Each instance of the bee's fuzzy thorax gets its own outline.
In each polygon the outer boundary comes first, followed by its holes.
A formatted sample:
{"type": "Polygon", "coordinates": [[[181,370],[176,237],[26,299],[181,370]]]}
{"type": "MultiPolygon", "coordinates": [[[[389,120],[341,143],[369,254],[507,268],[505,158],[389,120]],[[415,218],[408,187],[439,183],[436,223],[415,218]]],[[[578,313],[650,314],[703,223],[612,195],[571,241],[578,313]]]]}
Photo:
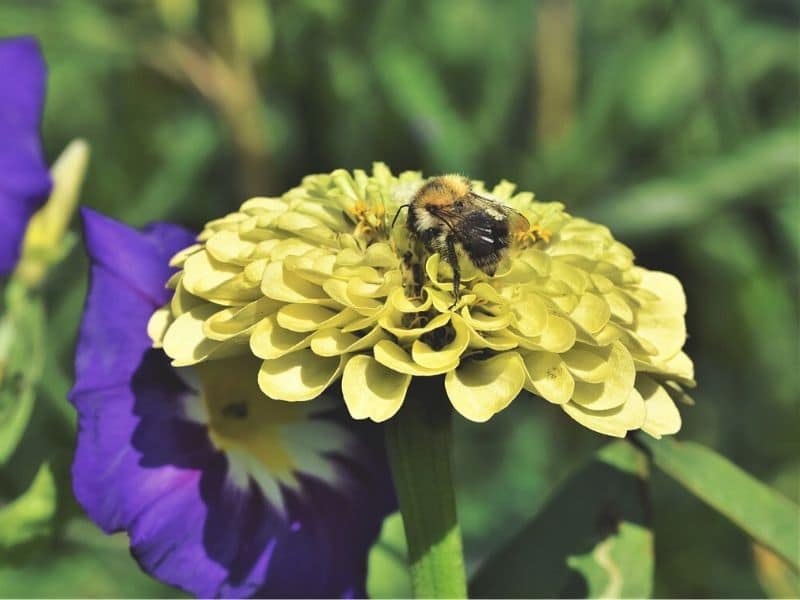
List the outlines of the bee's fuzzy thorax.
{"type": "Polygon", "coordinates": [[[416,197],[416,203],[422,206],[446,207],[452,205],[456,200],[465,196],[472,191],[472,186],[470,180],[463,176],[456,174],[449,174],[436,177],[431,179],[421,187],[416,197]]]}
{"type": "Polygon", "coordinates": [[[435,178],[434,181],[438,181],[441,185],[448,188],[455,196],[460,197],[464,196],[472,191],[472,185],[470,180],[465,176],[457,174],[447,174],[435,178]]]}

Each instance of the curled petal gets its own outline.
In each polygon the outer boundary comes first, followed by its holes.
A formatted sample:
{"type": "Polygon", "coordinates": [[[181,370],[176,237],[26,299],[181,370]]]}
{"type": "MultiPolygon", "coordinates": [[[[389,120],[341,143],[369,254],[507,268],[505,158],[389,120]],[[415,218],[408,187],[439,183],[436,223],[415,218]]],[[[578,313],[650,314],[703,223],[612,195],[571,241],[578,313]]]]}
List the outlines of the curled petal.
{"type": "Polygon", "coordinates": [[[351,358],[345,366],[342,377],[342,390],[344,399],[351,416],[355,419],[363,419],[368,418],[376,422],[382,422],[392,417],[398,411],[402,404],[412,377],[408,374],[399,373],[380,364],[373,357],[358,355],[351,358]]]}
{"type": "Polygon", "coordinates": [[[635,332],[640,341],[647,342],[655,352],[653,353],[657,360],[669,359],[678,353],[686,341],[686,331],[684,318],[680,316],[672,316],[643,312],[637,316],[635,332]]]}
{"type": "Polygon", "coordinates": [[[531,338],[541,335],[547,326],[548,320],[548,312],[546,303],[536,294],[527,294],[521,302],[515,303],[513,312],[515,325],[518,330],[524,335],[531,338]]]}
{"type": "Polygon", "coordinates": [[[302,349],[272,360],[264,360],[258,374],[258,385],[267,396],[278,400],[293,401],[304,401],[313,399],[320,395],[340,374],[346,359],[342,356],[327,358],[318,356],[309,349],[302,349]]]}
{"type": "Polygon", "coordinates": [[[330,305],[331,299],[320,286],[310,282],[293,272],[285,268],[282,261],[268,263],[265,269],[261,286],[261,290],[265,296],[280,301],[290,303],[309,303],[330,305]]]}
{"type": "Polygon", "coordinates": [[[169,304],[174,318],[196,307],[207,303],[203,299],[190,293],[183,284],[183,273],[176,273],[167,283],[165,287],[174,289],[174,292],[169,304]]]}
{"type": "Polygon", "coordinates": [[[656,438],[666,435],[677,433],[681,426],[681,416],[675,404],[666,390],[653,379],[645,375],[638,375],[636,381],[636,388],[645,400],[646,417],[641,429],[656,438]]]}
{"type": "Polygon", "coordinates": [[[572,402],[562,405],[563,410],[571,417],[584,426],[597,432],[616,437],[625,437],[627,432],[642,427],[646,417],[646,410],[644,401],[637,390],[633,388],[623,404],[615,408],[598,411],[591,410],[579,404],[572,402]]]}
{"type": "Polygon", "coordinates": [[[207,252],[198,252],[188,257],[184,267],[183,286],[192,294],[223,304],[232,303],[241,303],[256,300],[261,296],[257,285],[247,281],[240,266],[230,264],[219,261],[214,258],[207,252]]]}
{"type": "Polygon", "coordinates": [[[320,356],[334,356],[353,353],[373,347],[375,343],[388,337],[380,327],[374,327],[369,333],[359,336],[334,328],[324,328],[314,334],[310,341],[311,351],[320,356]]]}
{"type": "Polygon", "coordinates": [[[570,321],[553,313],[548,313],[547,324],[543,332],[537,337],[531,340],[534,348],[559,353],[567,351],[574,345],[576,338],[576,332],[575,328],[570,321]]]}
{"type": "Polygon", "coordinates": [[[389,296],[389,300],[390,306],[398,311],[406,313],[411,313],[427,311],[431,307],[432,301],[431,295],[427,293],[427,289],[423,289],[424,299],[416,299],[408,298],[403,289],[396,289],[389,296]]]}
{"type": "MultiPolygon", "coordinates": [[[[471,310],[469,306],[465,306],[460,310],[460,315],[471,328],[482,331],[496,331],[506,329],[513,319],[511,311],[499,311],[495,314],[486,311],[477,307],[471,310]]],[[[545,312],[545,321],[546,319],[546,310],[545,312]]]]}
{"type": "Polygon", "coordinates": [[[148,321],[147,330],[148,335],[153,341],[153,347],[158,348],[162,348],[162,341],[168,327],[173,320],[172,314],[169,308],[165,306],[160,308],[153,313],[148,321]]]}
{"type": "Polygon", "coordinates": [[[311,332],[328,327],[334,327],[348,323],[356,319],[358,315],[350,309],[345,309],[340,311],[313,304],[288,304],[281,307],[277,314],[278,324],[285,328],[297,332],[311,332]]]}
{"type": "Polygon", "coordinates": [[[400,341],[417,339],[423,335],[446,325],[450,322],[451,316],[449,313],[437,315],[428,321],[415,326],[407,322],[407,313],[402,313],[390,310],[383,314],[378,321],[382,328],[396,336],[400,341]]]}
{"type": "Polygon", "coordinates": [[[613,289],[608,292],[603,294],[603,298],[608,304],[611,311],[612,318],[616,321],[624,325],[632,325],[634,318],[634,312],[625,295],[618,291],[613,289]]]}
{"type": "Polygon", "coordinates": [[[575,267],[562,260],[557,261],[553,261],[549,275],[550,277],[563,283],[574,293],[583,294],[586,290],[590,282],[589,278],[585,271],[575,267]]]}
{"type": "Polygon", "coordinates": [[[458,412],[468,419],[482,423],[504,408],[520,393],[526,380],[525,369],[519,354],[512,352],[507,352],[485,360],[467,360],[455,370],[448,372],[445,378],[445,388],[451,402],[458,412]]]}
{"type": "Polygon", "coordinates": [[[312,334],[308,333],[298,333],[279,326],[277,315],[272,315],[261,320],[255,327],[249,339],[251,352],[259,358],[268,359],[275,359],[309,346],[312,334]]]}
{"type": "Polygon", "coordinates": [[[249,263],[256,246],[254,243],[242,240],[237,233],[230,231],[220,231],[211,236],[207,241],[205,246],[211,256],[218,261],[236,265],[245,266],[249,263]]]}
{"type": "Polygon", "coordinates": [[[658,298],[658,303],[662,311],[681,315],[685,314],[687,309],[686,298],[683,288],[679,280],[672,275],[666,273],[638,268],[637,271],[642,277],[641,286],[655,293],[658,298]]]}
{"type": "Polygon", "coordinates": [[[575,382],[566,365],[559,354],[541,351],[543,352],[531,352],[523,354],[523,359],[526,370],[527,378],[525,388],[550,402],[557,404],[564,404],[570,400],[574,392],[575,382]]]}
{"type": "Polygon", "coordinates": [[[173,358],[173,366],[186,366],[198,363],[211,355],[220,348],[221,343],[206,337],[203,328],[204,321],[212,316],[220,307],[208,304],[203,304],[181,315],[170,324],[164,336],[162,344],[168,355],[173,358]]]}
{"type": "Polygon", "coordinates": [[[451,355],[451,362],[444,364],[437,368],[427,368],[415,362],[409,354],[400,346],[389,340],[382,340],[377,343],[373,350],[375,359],[381,364],[390,369],[400,373],[416,376],[429,376],[443,374],[455,368],[459,362],[459,358],[451,355]]]}
{"type": "Polygon", "coordinates": [[[502,351],[514,349],[521,345],[519,337],[505,330],[495,331],[478,331],[471,326],[466,320],[463,320],[470,334],[469,348],[478,350],[489,349],[496,351],[502,351]]]}
{"type": "Polygon", "coordinates": [[[242,307],[239,306],[221,310],[204,321],[204,332],[209,338],[221,341],[249,332],[261,320],[272,315],[280,308],[280,304],[270,298],[261,298],[242,307]]]}
{"type": "Polygon", "coordinates": [[[453,315],[451,321],[452,328],[454,335],[453,340],[440,348],[435,349],[425,342],[419,339],[415,340],[412,345],[411,354],[414,361],[425,368],[436,369],[456,363],[467,348],[469,343],[470,337],[469,329],[459,315],[453,315]]]}
{"type": "Polygon", "coordinates": [[[580,343],[561,355],[572,374],[582,381],[589,383],[600,383],[608,379],[612,365],[611,356],[614,346],[596,347],[580,343]]]}
{"type": "Polygon", "coordinates": [[[615,342],[612,346],[611,353],[609,357],[609,367],[606,379],[601,383],[576,382],[573,397],[573,402],[593,411],[601,411],[615,408],[625,403],[634,384],[636,374],[633,360],[629,353],[621,343],[615,342]]]}
{"type": "Polygon", "coordinates": [[[354,295],[349,293],[347,280],[329,279],[324,283],[323,288],[325,293],[339,304],[353,309],[363,315],[373,315],[378,313],[383,307],[383,303],[377,299],[354,295]]]}
{"type": "Polygon", "coordinates": [[[460,310],[463,306],[468,306],[476,300],[476,295],[469,293],[463,293],[457,303],[453,305],[454,298],[451,292],[438,289],[432,286],[425,286],[425,290],[430,296],[434,309],[443,314],[460,310]]]}
{"type": "Polygon", "coordinates": [[[581,296],[579,304],[570,314],[570,319],[584,330],[591,334],[600,331],[610,319],[611,313],[609,305],[599,296],[587,293],[581,296]]]}

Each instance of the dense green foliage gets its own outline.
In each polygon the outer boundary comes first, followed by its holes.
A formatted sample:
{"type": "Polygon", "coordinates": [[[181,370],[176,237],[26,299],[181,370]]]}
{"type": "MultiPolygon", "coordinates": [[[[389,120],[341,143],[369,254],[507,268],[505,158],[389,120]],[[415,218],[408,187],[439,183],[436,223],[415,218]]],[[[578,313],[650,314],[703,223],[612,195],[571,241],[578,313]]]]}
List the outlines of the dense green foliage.
{"type": "MultiPolygon", "coordinates": [[[[435,2],[303,0],[284,2],[190,0],[74,2],[8,0],[0,4],[0,36],[33,33],[41,40],[50,70],[43,133],[51,162],[71,138],[85,137],[92,146],[92,158],[81,202],[137,226],[155,220],[176,220],[195,227],[238,206],[248,195],[280,193],[306,174],[340,167],[365,168],[382,159],[395,170],[419,169],[428,174],[455,170],[492,183],[506,177],[545,200],[564,200],[570,212],[602,222],[635,250],[639,263],[678,275],[688,294],[688,352],[697,365],[696,407],[682,407],[684,426],[678,439],[703,442],[796,502],[800,493],[800,430],[797,333],[800,224],[799,5],[791,0],[668,0],[538,1],[442,0],[435,2]]],[[[74,413],[65,398],[71,384],[72,350],[86,284],[86,260],[77,244],[45,282],[44,358],[32,417],[19,446],[0,471],[1,503],[28,493],[57,494],[55,510],[46,497],[22,532],[0,531],[0,590],[13,596],[164,596],[178,594],[141,576],[122,539],[106,538],[85,520],[70,494],[69,467],[74,440],[74,413]],[[10,553],[2,544],[13,535],[30,537],[10,553]]],[[[456,419],[455,436],[459,508],[468,566],[472,571],[546,505],[552,488],[608,441],[578,426],[546,402],[520,399],[483,426],[456,419]]],[[[763,548],[755,554],[749,537],[657,470],[651,476],[656,596],[762,596],[774,589],[763,548]]],[[[574,570],[589,575],[573,555],[574,570]]]]}

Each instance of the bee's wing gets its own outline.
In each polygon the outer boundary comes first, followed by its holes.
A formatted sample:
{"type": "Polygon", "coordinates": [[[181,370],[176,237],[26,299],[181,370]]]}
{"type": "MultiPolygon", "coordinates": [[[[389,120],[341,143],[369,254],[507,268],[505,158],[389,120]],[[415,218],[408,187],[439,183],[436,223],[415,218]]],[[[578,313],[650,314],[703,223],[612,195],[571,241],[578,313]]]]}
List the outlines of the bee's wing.
{"type": "Polygon", "coordinates": [[[498,215],[502,215],[508,220],[508,228],[510,233],[527,232],[530,228],[530,223],[526,216],[518,211],[498,201],[480,196],[472,193],[473,201],[484,210],[490,214],[494,213],[498,215]]]}
{"type": "Polygon", "coordinates": [[[526,217],[517,211],[499,202],[473,194],[471,194],[461,210],[449,212],[446,216],[450,221],[451,229],[474,265],[489,275],[493,275],[504,250],[510,245],[512,233],[529,230],[529,223],[526,217]]]}

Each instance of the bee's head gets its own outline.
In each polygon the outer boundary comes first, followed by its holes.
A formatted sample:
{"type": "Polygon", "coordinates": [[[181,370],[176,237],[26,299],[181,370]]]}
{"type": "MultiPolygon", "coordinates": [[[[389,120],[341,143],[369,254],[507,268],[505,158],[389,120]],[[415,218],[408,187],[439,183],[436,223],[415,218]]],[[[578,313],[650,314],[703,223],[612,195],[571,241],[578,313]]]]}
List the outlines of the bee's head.
{"type": "Polygon", "coordinates": [[[446,209],[456,205],[472,192],[472,186],[470,180],[462,175],[450,174],[432,178],[419,189],[412,204],[417,208],[422,209],[434,214],[441,209],[446,209]]]}

